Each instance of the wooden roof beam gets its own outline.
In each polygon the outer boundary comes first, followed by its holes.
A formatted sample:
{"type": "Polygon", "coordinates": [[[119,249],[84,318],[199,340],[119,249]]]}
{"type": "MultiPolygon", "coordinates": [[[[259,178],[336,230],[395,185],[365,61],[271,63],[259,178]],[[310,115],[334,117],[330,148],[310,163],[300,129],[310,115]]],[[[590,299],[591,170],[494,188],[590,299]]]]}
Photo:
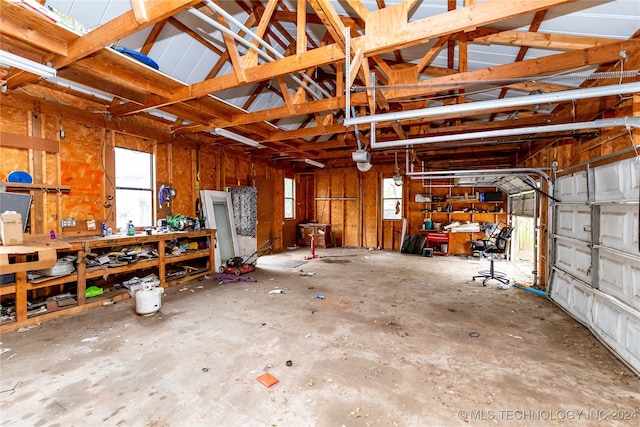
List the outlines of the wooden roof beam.
{"type": "Polygon", "coordinates": [[[592,48],[620,41],[612,38],[582,36],[562,34],[553,34],[547,33],[516,31],[502,31],[495,34],[482,36],[473,38],[472,42],[479,44],[498,44],[516,46],[524,46],[534,48],[561,50],[570,50],[592,48]]]}
{"type": "MultiPolygon", "coordinates": [[[[276,61],[263,64],[244,70],[247,78],[247,83],[254,83],[268,79],[293,73],[309,68],[326,65],[344,60],[344,52],[336,45],[332,44],[309,51],[299,55],[292,55],[276,61]]],[[[217,77],[193,84],[177,91],[170,100],[160,105],[152,105],[120,107],[112,113],[120,115],[133,114],[149,109],[161,107],[168,104],[179,102],[183,100],[201,97],[216,92],[236,87],[240,83],[234,74],[228,74],[223,76],[217,77]]]]}
{"type": "Polygon", "coordinates": [[[329,0],[307,0],[312,7],[327,29],[328,32],[331,36],[336,44],[338,44],[344,51],[345,47],[345,32],[346,28],[337,12],[329,0]]]}
{"type": "MultiPolygon", "coordinates": [[[[254,33],[257,37],[261,38],[264,36],[273,14],[278,3],[278,0],[268,0],[268,2],[261,17],[257,28],[254,33]]],[[[257,65],[258,59],[257,52],[254,50],[249,50],[243,58],[242,62],[244,67],[248,68],[257,65]]],[[[258,47],[259,45],[257,40],[252,40],[251,45],[258,47]]]]}
{"type": "Polygon", "coordinates": [[[459,83],[474,82],[481,85],[483,81],[500,80],[507,80],[511,78],[533,77],[555,72],[574,69],[589,65],[599,64],[618,61],[620,50],[637,51],[640,47],[640,40],[627,40],[596,48],[577,50],[539,58],[472,71],[434,78],[422,83],[418,83],[411,89],[396,89],[393,95],[387,95],[388,100],[399,99],[414,96],[424,96],[461,87],[459,83]]]}
{"type": "Polygon", "coordinates": [[[146,0],[145,17],[142,23],[137,21],[135,10],[130,10],[79,38],[69,43],[67,56],[58,56],[52,59],[53,67],[58,69],[70,64],[99,50],[142,29],[161,21],[188,7],[198,4],[201,0],[146,0]]]}
{"type": "Polygon", "coordinates": [[[412,22],[407,22],[407,5],[402,3],[368,14],[369,18],[366,23],[366,34],[358,40],[354,39],[353,42],[363,46],[364,51],[367,56],[380,54],[426,42],[431,39],[464,31],[471,31],[479,27],[506,20],[511,18],[570,3],[577,0],[511,0],[506,8],[503,0],[488,0],[483,2],[412,22]]]}
{"type": "MultiPolygon", "coordinates": [[[[544,20],[546,14],[546,10],[542,10],[544,11],[539,11],[535,14],[532,22],[529,28],[528,32],[533,33],[537,32],[537,31],[544,20]]],[[[518,53],[515,58],[514,62],[521,62],[524,58],[529,48],[528,46],[521,46],[518,53]]],[[[509,88],[503,87],[500,92],[498,99],[503,99],[506,95],[509,88]]],[[[495,114],[491,114],[489,121],[493,121],[495,118],[495,114]]]]}

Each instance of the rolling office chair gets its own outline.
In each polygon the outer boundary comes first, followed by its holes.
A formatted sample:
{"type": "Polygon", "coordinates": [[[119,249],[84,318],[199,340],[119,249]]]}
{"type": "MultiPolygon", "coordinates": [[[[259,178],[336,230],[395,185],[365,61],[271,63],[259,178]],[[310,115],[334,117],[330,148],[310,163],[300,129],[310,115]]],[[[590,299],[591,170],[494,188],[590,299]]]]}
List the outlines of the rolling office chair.
{"type": "Polygon", "coordinates": [[[472,280],[479,278],[483,278],[483,286],[486,286],[487,281],[494,279],[506,285],[510,282],[505,273],[497,271],[495,271],[494,266],[495,255],[506,253],[513,231],[513,227],[505,226],[498,233],[492,241],[491,239],[471,242],[474,251],[480,250],[480,242],[482,242],[482,253],[490,258],[490,270],[480,270],[477,275],[473,276],[472,280]]]}

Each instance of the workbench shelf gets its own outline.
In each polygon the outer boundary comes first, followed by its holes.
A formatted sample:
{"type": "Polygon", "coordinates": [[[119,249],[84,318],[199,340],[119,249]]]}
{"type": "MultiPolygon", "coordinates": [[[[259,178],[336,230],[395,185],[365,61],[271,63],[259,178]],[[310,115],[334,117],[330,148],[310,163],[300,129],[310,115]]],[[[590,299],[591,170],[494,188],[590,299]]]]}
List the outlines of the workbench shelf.
{"type": "MultiPolygon", "coordinates": [[[[429,189],[428,198],[418,201],[418,206],[423,207],[420,211],[424,216],[424,223],[432,223],[432,229],[425,230],[425,224],[419,224],[421,233],[430,232],[445,231],[445,226],[452,223],[458,222],[463,225],[467,223],[477,223],[481,225],[486,222],[497,223],[505,223],[507,220],[505,196],[497,197],[499,189],[494,187],[461,186],[453,181],[434,181],[429,189]],[[485,194],[496,197],[490,197],[484,198],[485,194]]],[[[471,241],[486,235],[475,231],[457,231],[454,227],[449,234],[447,245],[447,254],[456,255],[471,255],[471,241]]],[[[434,242],[434,255],[443,252],[437,250],[437,246],[434,242]]]]}
{"type": "MultiPolygon", "coordinates": [[[[213,245],[216,230],[202,229],[193,231],[130,236],[119,235],[115,236],[72,238],[60,242],[60,248],[56,250],[57,256],[72,255],[77,257],[76,269],[73,273],[62,276],[40,278],[29,281],[26,271],[20,271],[19,264],[2,265],[3,274],[15,271],[15,282],[0,286],[0,294],[4,308],[7,302],[15,302],[15,319],[0,324],[0,333],[77,313],[85,310],[130,298],[128,290],[114,287],[114,281],[120,282],[134,276],[142,277],[152,273],[157,275],[162,287],[172,286],[199,278],[213,273],[215,263],[213,245]],[[102,256],[133,247],[146,247],[154,251],[157,257],[139,260],[126,265],[110,266],[106,265],[94,266],[87,266],[87,254],[102,256]],[[47,288],[49,293],[69,291],[75,295],[76,303],[50,312],[28,312],[28,298],[38,297],[34,291],[40,294],[47,288]],[[86,288],[93,285],[104,288],[102,296],[86,297],[86,288]],[[176,270],[182,270],[184,274],[175,274],[176,270]],[[173,250],[175,254],[164,254],[173,250]],[[168,274],[168,269],[174,273],[168,274]],[[179,245],[182,249],[176,250],[179,245]]],[[[36,241],[24,243],[30,247],[37,248],[46,244],[36,241]]],[[[27,261],[28,255],[20,255],[23,263],[27,261]]]]}

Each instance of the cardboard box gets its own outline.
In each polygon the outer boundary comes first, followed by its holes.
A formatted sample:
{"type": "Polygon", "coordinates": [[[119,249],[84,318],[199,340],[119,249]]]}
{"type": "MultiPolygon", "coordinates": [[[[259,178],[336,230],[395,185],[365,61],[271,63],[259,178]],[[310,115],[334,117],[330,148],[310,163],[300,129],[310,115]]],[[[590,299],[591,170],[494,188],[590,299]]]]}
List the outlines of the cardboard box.
{"type": "Polygon", "coordinates": [[[6,246],[13,245],[23,245],[23,227],[20,213],[10,213],[6,212],[1,214],[0,215],[0,239],[2,240],[2,244],[6,246]]]}
{"type": "MultiPolygon", "coordinates": [[[[57,252],[55,247],[32,246],[16,245],[14,246],[0,246],[0,270],[3,274],[34,270],[52,267],[56,266],[57,256],[57,252]],[[38,258],[35,260],[20,262],[10,262],[10,258],[13,258],[19,255],[29,255],[33,258],[38,258]]],[[[61,247],[66,248],[71,247],[68,244],[61,247]]]]}

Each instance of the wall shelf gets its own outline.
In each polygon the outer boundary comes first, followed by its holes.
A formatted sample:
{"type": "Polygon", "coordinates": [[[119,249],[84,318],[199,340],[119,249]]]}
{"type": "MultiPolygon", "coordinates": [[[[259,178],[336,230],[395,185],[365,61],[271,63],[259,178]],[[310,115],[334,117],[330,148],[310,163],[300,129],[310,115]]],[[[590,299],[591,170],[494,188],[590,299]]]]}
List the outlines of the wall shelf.
{"type": "Polygon", "coordinates": [[[27,191],[36,190],[40,190],[44,192],[71,192],[71,186],[63,186],[40,184],[31,184],[10,182],[6,182],[6,186],[8,190],[22,190],[27,191]]]}
{"type": "MultiPolygon", "coordinates": [[[[477,195],[485,191],[497,191],[492,187],[452,186],[446,187],[438,187],[430,188],[431,202],[417,202],[425,208],[419,210],[424,216],[424,220],[429,220],[433,223],[439,223],[442,227],[453,222],[468,223],[477,223],[481,224],[485,222],[499,223],[507,221],[506,202],[503,194],[503,200],[497,201],[481,201],[477,195]],[[451,210],[446,210],[449,204],[451,210]]],[[[458,231],[454,229],[448,234],[448,254],[457,255],[471,255],[471,240],[484,236],[484,233],[473,231],[458,231]]],[[[421,233],[428,232],[437,232],[437,230],[424,230],[422,223],[419,228],[421,233]]]]}

